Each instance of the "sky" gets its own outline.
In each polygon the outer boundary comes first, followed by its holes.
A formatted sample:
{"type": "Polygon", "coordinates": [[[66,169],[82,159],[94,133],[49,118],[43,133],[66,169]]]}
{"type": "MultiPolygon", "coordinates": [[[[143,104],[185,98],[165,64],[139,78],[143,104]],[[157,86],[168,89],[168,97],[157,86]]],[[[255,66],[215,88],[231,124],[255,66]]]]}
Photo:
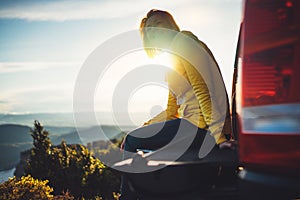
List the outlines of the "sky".
{"type": "MultiPolygon", "coordinates": [[[[88,1],[78,0],[13,0],[0,0],[0,113],[26,113],[73,112],[73,92],[78,74],[84,62],[95,49],[104,42],[124,32],[138,29],[140,21],[150,9],[155,8],[169,11],[181,29],[191,31],[211,49],[220,66],[228,93],[231,94],[231,84],[235,52],[242,10],[242,0],[130,0],[92,0],[88,1]]],[[[115,71],[107,72],[105,78],[111,82],[99,81],[102,90],[95,93],[95,111],[111,111],[111,96],[114,90],[113,82],[117,84],[132,66],[138,66],[153,62],[162,62],[165,66],[168,60],[164,59],[149,62],[145,52],[130,53],[114,62],[111,67],[115,66],[115,71]],[[119,70],[117,66],[122,66],[123,71],[119,70]]],[[[167,89],[157,85],[148,85],[133,92],[128,102],[128,112],[141,112],[156,113],[165,106],[167,89]]]]}

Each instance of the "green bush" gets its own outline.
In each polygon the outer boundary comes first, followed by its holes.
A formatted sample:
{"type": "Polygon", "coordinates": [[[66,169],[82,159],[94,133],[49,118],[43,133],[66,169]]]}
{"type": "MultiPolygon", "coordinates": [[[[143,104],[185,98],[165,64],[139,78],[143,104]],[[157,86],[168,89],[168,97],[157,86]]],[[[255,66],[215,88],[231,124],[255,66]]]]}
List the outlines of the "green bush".
{"type": "Polygon", "coordinates": [[[117,173],[104,165],[100,160],[96,158],[89,152],[87,148],[82,145],[77,144],[75,145],[68,145],[63,140],[60,145],[53,147],[50,139],[49,138],[49,132],[45,131],[43,127],[39,122],[35,121],[35,126],[32,132],[33,142],[34,146],[31,153],[26,172],[36,178],[43,180],[49,180],[49,185],[54,188],[54,194],[58,195],[64,191],[68,191],[76,198],[80,198],[91,199],[96,197],[100,198],[100,196],[104,199],[114,199],[113,194],[114,192],[118,192],[120,183],[120,178],[117,173]]]}
{"type": "Polygon", "coordinates": [[[30,175],[26,175],[28,176],[22,176],[21,178],[17,178],[15,177],[11,178],[7,181],[1,184],[0,185],[0,199],[3,200],[74,200],[75,198],[68,192],[63,192],[63,194],[55,196],[52,194],[53,190],[53,188],[48,185],[49,181],[47,180],[42,181],[42,180],[35,179],[30,175]]]}
{"type": "Polygon", "coordinates": [[[54,196],[53,200],[74,200],[75,198],[67,191],[68,192],[64,192],[60,195],[58,195],[54,196]]]}
{"type": "Polygon", "coordinates": [[[11,178],[5,182],[0,185],[0,199],[5,200],[33,200],[37,199],[42,200],[46,200],[53,199],[53,195],[51,193],[53,192],[53,188],[51,188],[48,184],[48,180],[43,181],[35,179],[29,175],[28,176],[24,176],[20,179],[16,178],[17,177],[11,178]]]}

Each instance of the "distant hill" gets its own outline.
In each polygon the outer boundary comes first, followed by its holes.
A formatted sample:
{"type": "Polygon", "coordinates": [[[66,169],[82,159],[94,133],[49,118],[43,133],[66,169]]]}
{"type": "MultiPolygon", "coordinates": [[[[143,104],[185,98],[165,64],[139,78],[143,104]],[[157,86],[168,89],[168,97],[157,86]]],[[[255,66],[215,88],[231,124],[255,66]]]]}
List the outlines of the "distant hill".
{"type": "MultiPolygon", "coordinates": [[[[61,127],[75,127],[76,125],[74,118],[74,113],[37,113],[15,114],[8,114],[0,113],[0,124],[11,124],[24,125],[32,127],[34,120],[39,120],[44,126],[61,127]]],[[[115,117],[117,116],[118,121],[117,126],[125,126],[129,125],[132,126],[136,126],[132,123],[129,123],[128,117],[128,113],[121,113],[101,112],[96,112],[92,114],[96,116],[97,121],[93,121],[89,120],[90,114],[86,113],[81,113],[82,117],[87,120],[83,122],[80,126],[86,127],[88,126],[105,125],[116,125],[115,117]]],[[[130,113],[135,116],[142,121],[135,123],[139,124],[143,124],[144,121],[148,121],[148,113],[130,113]]]]}
{"type": "MultiPolygon", "coordinates": [[[[95,126],[77,129],[74,127],[67,127],[61,126],[57,127],[53,126],[45,126],[44,128],[50,133],[49,136],[52,142],[52,144],[56,145],[60,144],[63,139],[68,144],[84,144],[90,143],[101,140],[106,141],[112,139],[119,138],[126,133],[121,130],[130,130],[134,127],[125,127],[121,129],[117,127],[113,126],[95,126]]],[[[19,162],[20,152],[32,148],[33,141],[30,132],[31,128],[28,126],[12,124],[4,124],[0,126],[0,171],[6,169],[12,168],[19,162]]]]}
{"type": "Polygon", "coordinates": [[[18,163],[20,155],[20,152],[30,148],[32,147],[32,139],[29,132],[30,132],[30,127],[26,126],[18,125],[14,125],[8,124],[6,125],[0,125],[0,170],[8,169],[13,167],[18,163]]]}
{"type": "Polygon", "coordinates": [[[69,113],[33,113],[29,114],[0,114],[0,124],[20,124],[29,126],[33,126],[33,125],[34,120],[39,120],[42,124],[50,126],[65,126],[63,127],[69,126],[74,127],[74,121],[73,114],[69,113]]]}
{"type": "Polygon", "coordinates": [[[27,126],[10,124],[5,124],[7,125],[0,125],[0,144],[22,143],[32,142],[32,139],[30,135],[30,130],[31,128],[27,126]]]}
{"type": "MultiPolygon", "coordinates": [[[[20,152],[32,148],[33,144],[33,140],[30,132],[31,128],[28,126],[12,124],[4,124],[0,126],[0,170],[8,169],[14,167],[19,161],[20,156],[20,152]]],[[[59,144],[63,138],[66,142],[75,144],[77,143],[81,143],[80,139],[78,135],[75,131],[76,129],[73,127],[55,127],[49,126],[51,127],[43,127],[50,133],[49,136],[53,144],[59,144]]]]}
{"type": "Polygon", "coordinates": [[[88,128],[84,129],[80,129],[78,130],[78,134],[80,137],[84,145],[85,144],[90,143],[94,141],[105,141],[113,139],[119,136],[119,134],[123,133],[123,131],[117,127],[113,126],[95,126],[88,128]]]}
{"type": "Polygon", "coordinates": [[[64,134],[75,132],[76,132],[76,128],[73,126],[51,126],[45,125],[44,128],[46,130],[49,132],[50,132],[50,136],[60,136],[64,134]]]}
{"type": "MultiPolygon", "coordinates": [[[[5,125],[0,125],[0,144],[16,144],[14,145],[28,143],[32,144],[32,139],[30,131],[31,129],[30,127],[22,125],[10,124],[3,124],[5,125]]],[[[50,133],[49,136],[51,140],[55,141],[60,140],[64,138],[67,142],[68,140],[73,143],[78,141],[78,135],[76,132],[76,128],[72,127],[63,127],[45,126],[44,129],[48,131],[50,133]],[[72,138],[71,135],[75,135],[72,138]],[[67,135],[63,137],[62,138],[63,135],[67,135]]],[[[54,142],[55,144],[58,142],[54,142]]]]}
{"type": "Polygon", "coordinates": [[[50,136],[50,138],[52,142],[52,144],[56,145],[60,144],[62,140],[66,141],[67,144],[83,144],[81,140],[76,131],[75,132],[67,133],[68,134],[63,134],[59,136],[53,138],[53,137],[51,138],[50,136]]]}

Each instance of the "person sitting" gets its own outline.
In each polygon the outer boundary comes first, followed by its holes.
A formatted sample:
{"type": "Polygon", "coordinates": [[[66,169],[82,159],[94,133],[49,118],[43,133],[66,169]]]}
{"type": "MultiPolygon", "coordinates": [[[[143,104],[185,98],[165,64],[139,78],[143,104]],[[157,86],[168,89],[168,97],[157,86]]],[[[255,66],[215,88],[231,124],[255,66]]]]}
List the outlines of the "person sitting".
{"type": "MultiPolygon", "coordinates": [[[[140,28],[141,37],[143,41],[144,48],[149,57],[153,57],[164,51],[170,53],[173,58],[173,64],[171,72],[166,75],[169,91],[167,109],[148,121],[143,126],[128,133],[123,142],[122,147],[124,151],[124,159],[128,158],[138,149],[143,149],[156,150],[162,148],[173,140],[178,133],[179,129],[187,135],[194,133],[194,143],[201,144],[208,133],[214,138],[216,144],[221,148],[232,147],[233,143],[229,140],[231,133],[231,123],[228,97],[219,67],[210,49],[192,33],[188,31],[181,31],[170,13],[166,11],[151,9],[141,21],[140,28]],[[197,58],[197,62],[192,64],[186,55],[197,58]]],[[[130,191],[126,177],[123,177],[122,182],[120,200],[135,198],[130,191]]]]}

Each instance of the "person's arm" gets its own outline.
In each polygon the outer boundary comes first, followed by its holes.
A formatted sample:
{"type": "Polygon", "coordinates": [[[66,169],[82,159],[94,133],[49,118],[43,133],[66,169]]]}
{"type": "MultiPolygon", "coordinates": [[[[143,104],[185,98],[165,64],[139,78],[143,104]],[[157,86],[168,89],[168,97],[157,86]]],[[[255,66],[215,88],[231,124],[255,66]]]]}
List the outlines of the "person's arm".
{"type": "Polygon", "coordinates": [[[148,121],[144,123],[144,125],[153,124],[153,123],[162,122],[169,120],[175,119],[178,118],[178,110],[179,106],[177,105],[177,101],[175,97],[173,96],[171,92],[169,92],[168,99],[167,108],[159,114],[154,117],[148,121]]]}
{"type": "Polygon", "coordinates": [[[226,138],[222,131],[224,123],[223,121],[216,120],[212,120],[212,106],[210,94],[207,86],[205,82],[200,74],[192,65],[187,62],[183,61],[186,73],[192,87],[195,95],[199,103],[199,106],[201,110],[204,117],[205,122],[209,128],[210,131],[212,136],[214,136],[216,143],[219,144],[224,142],[228,140],[226,138]]]}
{"type": "Polygon", "coordinates": [[[231,127],[229,111],[229,107],[224,104],[228,104],[228,99],[226,91],[218,65],[212,53],[207,46],[196,37],[193,33],[186,31],[182,31],[181,33],[176,35],[171,46],[172,50],[183,58],[182,62],[189,81],[199,104],[200,110],[208,129],[218,145],[227,141],[225,134],[231,134],[231,127]],[[192,64],[196,64],[195,68],[192,64]],[[212,90],[211,92],[208,88],[212,90]]]}

